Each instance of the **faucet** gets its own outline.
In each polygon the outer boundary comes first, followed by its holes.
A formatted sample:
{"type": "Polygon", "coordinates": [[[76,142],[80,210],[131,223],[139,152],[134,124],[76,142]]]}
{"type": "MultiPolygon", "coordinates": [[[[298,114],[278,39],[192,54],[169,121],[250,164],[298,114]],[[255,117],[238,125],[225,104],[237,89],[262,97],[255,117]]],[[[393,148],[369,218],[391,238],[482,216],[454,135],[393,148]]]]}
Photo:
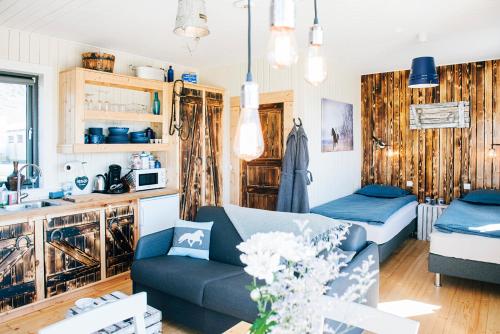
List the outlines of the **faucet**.
{"type": "Polygon", "coordinates": [[[42,174],[41,168],[38,165],[34,164],[26,164],[20,168],[18,173],[17,190],[17,194],[16,199],[17,203],[15,204],[21,204],[22,199],[27,197],[28,195],[27,193],[23,194],[21,194],[22,173],[23,169],[24,169],[30,166],[35,168],[38,172],[38,176],[39,178],[42,174]]]}

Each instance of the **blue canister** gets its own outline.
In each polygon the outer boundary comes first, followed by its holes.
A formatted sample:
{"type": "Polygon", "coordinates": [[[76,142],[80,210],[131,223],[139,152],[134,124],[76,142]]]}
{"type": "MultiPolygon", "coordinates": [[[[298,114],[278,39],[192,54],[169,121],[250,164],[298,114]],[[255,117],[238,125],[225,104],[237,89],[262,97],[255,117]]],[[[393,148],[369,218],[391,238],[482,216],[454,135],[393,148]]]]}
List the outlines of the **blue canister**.
{"type": "Polygon", "coordinates": [[[161,168],[161,162],[158,160],[157,159],[154,163],[154,168],[161,168]]]}
{"type": "Polygon", "coordinates": [[[167,72],[167,81],[169,82],[173,82],[174,80],[174,71],[172,67],[173,66],[169,66],[169,68],[167,72]]]}

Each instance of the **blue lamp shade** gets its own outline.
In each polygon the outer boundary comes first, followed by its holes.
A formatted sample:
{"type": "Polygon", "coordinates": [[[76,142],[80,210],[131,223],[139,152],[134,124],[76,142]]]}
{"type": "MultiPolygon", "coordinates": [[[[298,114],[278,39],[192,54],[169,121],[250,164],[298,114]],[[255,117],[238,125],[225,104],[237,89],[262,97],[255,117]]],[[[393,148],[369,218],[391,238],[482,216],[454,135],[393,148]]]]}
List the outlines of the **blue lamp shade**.
{"type": "Polygon", "coordinates": [[[409,88],[423,88],[434,87],[439,85],[439,80],[435,64],[433,57],[420,57],[412,59],[412,65],[409,80],[409,88]]]}

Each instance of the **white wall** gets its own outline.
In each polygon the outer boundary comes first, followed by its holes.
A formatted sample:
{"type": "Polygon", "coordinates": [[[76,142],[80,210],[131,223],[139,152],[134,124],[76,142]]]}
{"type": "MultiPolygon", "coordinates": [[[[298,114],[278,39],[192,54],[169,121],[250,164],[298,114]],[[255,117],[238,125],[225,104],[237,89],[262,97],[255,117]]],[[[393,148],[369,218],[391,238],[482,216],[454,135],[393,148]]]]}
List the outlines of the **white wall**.
{"type": "MultiPolygon", "coordinates": [[[[259,83],[261,92],[268,92],[286,90],[293,90],[295,95],[294,115],[302,118],[309,141],[310,164],[309,168],[313,175],[314,181],[309,188],[309,194],[311,207],[342,196],[351,193],[359,187],[361,182],[361,128],[360,105],[360,75],[356,71],[330,60],[329,69],[329,76],[325,83],[318,87],[314,87],[303,80],[303,66],[300,61],[296,66],[287,70],[275,70],[270,67],[265,60],[256,60],[253,69],[254,80],[259,83]],[[321,98],[328,98],[343,102],[352,103],[354,107],[354,151],[344,152],[321,153],[321,98]]],[[[229,202],[229,188],[230,154],[229,139],[229,97],[239,95],[239,89],[245,77],[246,65],[238,65],[213,68],[200,68],[200,76],[203,83],[221,86],[227,89],[224,129],[224,197],[225,203],[229,202]]]]}
{"type": "MultiPolygon", "coordinates": [[[[39,117],[40,121],[40,161],[44,174],[42,181],[42,190],[33,192],[29,198],[46,197],[48,190],[56,190],[66,178],[63,171],[63,167],[66,162],[78,160],[87,162],[86,172],[91,182],[95,174],[106,172],[109,164],[116,163],[126,168],[129,154],[89,154],[67,155],[57,154],[56,149],[57,142],[58,86],[58,73],[62,70],[76,66],[81,66],[81,52],[98,51],[113,53],[116,57],[114,72],[133,75],[128,65],[149,65],[159,67],[173,65],[177,77],[188,68],[162,60],[152,59],[118,51],[106,49],[43,35],[10,29],[0,26],[0,70],[7,70],[40,74],[43,87],[39,100],[41,105],[39,117]]],[[[91,125],[112,126],[115,124],[95,124],[91,125]]]]}

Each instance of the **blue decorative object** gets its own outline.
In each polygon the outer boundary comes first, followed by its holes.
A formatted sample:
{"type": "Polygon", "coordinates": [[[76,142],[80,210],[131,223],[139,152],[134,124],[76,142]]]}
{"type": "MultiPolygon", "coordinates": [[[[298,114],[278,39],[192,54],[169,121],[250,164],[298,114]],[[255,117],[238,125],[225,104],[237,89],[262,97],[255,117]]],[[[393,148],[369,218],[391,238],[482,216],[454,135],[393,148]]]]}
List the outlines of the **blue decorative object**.
{"type": "Polygon", "coordinates": [[[64,197],[64,191],[60,190],[60,191],[49,192],[49,199],[59,199],[64,197]]]}
{"type": "Polygon", "coordinates": [[[493,190],[483,189],[481,190],[476,190],[471,192],[464,196],[462,200],[466,202],[478,204],[493,205],[500,205],[500,190],[493,190]]]}
{"type": "Polygon", "coordinates": [[[433,57],[419,57],[412,60],[412,65],[409,80],[409,88],[421,88],[434,87],[439,85],[439,78],[436,69],[435,63],[433,57]]]}
{"type": "Polygon", "coordinates": [[[154,92],[154,99],[153,103],[152,112],[154,115],[159,115],[160,113],[160,101],[158,96],[158,92],[154,92]]]}
{"type": "Polygon", "coordinates": [[[408,195],[409,193],[408,191],[398,187],[386,185],[376,184],[372,184],[363,187],[354,193],[358,194],[373,197],[389,198],[393,198],[402,197],[408,195]]]}
{"type": "Polygon", "coordinates": [[[84,190],[88,184],[89,182],[89,181],[88,177],[85,176],[75,177],[75,184],[80,190],[84,190]]]}
{"type": "Polygon", "coordinates": [[[108,129],[109,135],[125,135],[128,133],[129,129],[130,128],[124,127],[109,127],[108,129]]]}
{"type": "Polygon", "coordinates": [[[185,256],[189,257],[209,260],[210,236],[213,222],[208,222],[202,223],[178,220],[175,225],[172,246],[167,255],[185,256]]]}
{"type": "Polygon", "coordinates": [[[167,72],[167,81],[169,82],[173,82],[174,80],[174,71],[172,67],[173,66],[169,66],[169,68],[167,72]]]}

